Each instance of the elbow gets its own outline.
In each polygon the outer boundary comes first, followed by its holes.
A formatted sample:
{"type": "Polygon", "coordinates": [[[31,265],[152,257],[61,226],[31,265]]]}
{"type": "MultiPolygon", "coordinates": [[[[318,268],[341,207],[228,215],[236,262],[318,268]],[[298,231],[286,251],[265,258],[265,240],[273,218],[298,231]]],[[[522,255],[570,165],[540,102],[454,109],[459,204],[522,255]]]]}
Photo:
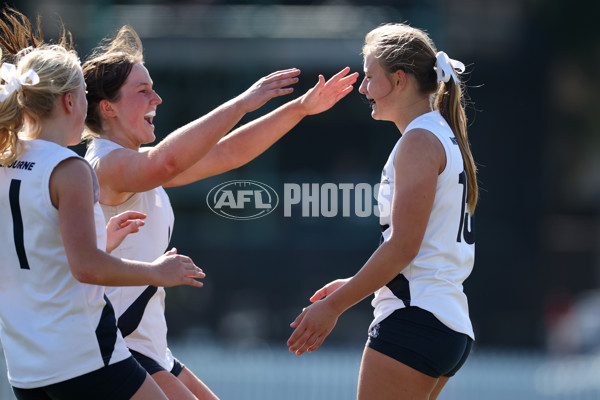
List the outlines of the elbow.
{"type": "Polygon", "coordinates": [[[181,160],[177,157],[170,154],[158,154],[149,152],[148,159],[144,167],[145,175],[149,180],[147,183],[151,184],[153,188],[169,181],[184,171],[184,169],[181,164],[181,160]]]}
{"type": "Polygon", "coordinates": [[[77,267],[71,266],[71,271],[73,275],[76,280],[82,283],[89,284],[94,284],[98,285],[102,284],[100,277],[96,274],[92,272],[91,268],[87,267],[77,267]]]}
{"type": "Polygon", "coordinates": [[[387,244],[393,248],[393,251],[398,260],[402,265],[407,264],[417,257],[420,249],[420,244],[414,243],[407,243],[404,241],[400,241],[396,240],[392,237],[386,242],[387,244]]]}
{"type": "Polygon", "coordinates": [[[162,181],[167,181],[173,178],[178,175],[185,170],[181,164],[181,159],[175,155],[167,154],[157,164],[158,168],[155,174],[160,177],[162,181]]]}

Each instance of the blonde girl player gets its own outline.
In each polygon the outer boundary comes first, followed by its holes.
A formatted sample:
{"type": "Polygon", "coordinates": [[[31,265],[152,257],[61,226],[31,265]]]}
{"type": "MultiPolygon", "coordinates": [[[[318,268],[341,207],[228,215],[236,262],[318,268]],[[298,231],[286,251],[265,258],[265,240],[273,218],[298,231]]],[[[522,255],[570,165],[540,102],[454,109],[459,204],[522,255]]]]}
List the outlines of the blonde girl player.
{"type": "MultiPolygon", "coordinates": [[[[56,399],[166,399],[163,392],[131,355],[116,325],[115,314],[102,285],[180,285],[203,286],[196,279],[205,275],[185,256],[166,253],[151,263],[118,259],[104,252],[107,242],[104,218],[98,203],[98,185],[93,170],[87,162],[66,147],[80,142],[87,108],[84,80],[78,57],[64,36],[54,45],[45,45],[39,40],[30,40],[33,35],[28,19],[16,11],[4,10],[0,28],[2,46],[16,48],[28,42],[34,44],[11,57],[15,64],[2,62],[0,69],[0,212],[2,222],[0,228],[0,337],[7,365],[9,381],[17,398],[21,400],[56,399]]],[[[112,246],[119,244],[113,237],[112,246]]]]}
{"type": "MultiPolygon", "coordinates": [[[[291,93],[293,89],[285,87],[297,82],[300,71],[293,69],[275,72],[259,80],[246,91],[202,117],[176,130],[154,147],[140,147],[155,140],[153,121],[162,100],[154,90],[150,74],[144,65],[141,41],[133,29],[125,25],[114,38],[95,50],[83,65],[89,103],[86,127],[91,139],[86,156],[98,175],[101,189],[100,202],[107,218],[128,209],[139,210],[148,215],[143,232],[127,237],[114,254],[137,260],[152,259],[167,247],[173,227],[174,217],[168,196],[163,188],[184,185],[236,168],[255,158],[307,116],[325,111],[350,92],[358,76],[346,68],[326,82],[322,76],[311,90],[268,114],[244,125],[223,138],[245,114],[258,108],[274,97],[291,93]]],[[[165,319],[165,293],[163,287],[155,286],[112,288],[108,294],[115,307],[119,326],[132,353],[171,399],[216,399],[215,394],[187,368],[174,358],[167,345],[167,325],[165,319]]]]}
{"type": "Polygon", "coordinates": [[[336,280],[317,291],[310,299],[313,303],[302,312],[291,325],[295,329],[288,341],[289,350],[299,355],[316,350],[334,327],[340,314],[353,305],[373,293],[374,319],[370,325],[369,336],[362,360],[358,385],[358,399],[436,399],[449,378],[454,375],[466,360],[474,337],[462,284],[471,272],[474,261],[474,240],[472,217],[477,200],[476,168],[469,147],[461,86],[457,73],[464,72],[463,64],[436,50],[430,38],[422,31],[403,24],[386,24],[367,34],[363,50],[365,75],[359,90],[371,103],[373,119],[394,122],[401,136],[383,168],[379,196],[382,243],[362,268],[352,278],[336,280]]]}

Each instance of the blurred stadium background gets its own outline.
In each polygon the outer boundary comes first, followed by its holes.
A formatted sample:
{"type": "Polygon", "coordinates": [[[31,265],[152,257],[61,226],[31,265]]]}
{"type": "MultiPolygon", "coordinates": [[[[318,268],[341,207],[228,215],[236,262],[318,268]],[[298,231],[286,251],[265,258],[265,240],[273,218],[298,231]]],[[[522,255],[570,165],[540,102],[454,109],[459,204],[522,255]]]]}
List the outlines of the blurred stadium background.
{"type": "MultiPolygon", "coordinates": [[[[42,15],[46,37],[52,38],[59,17],[73,34],[82,59],[103,38],[128,23],[143,37],[146,63],[163,102],[155,119],[157,139],[242,92],[260,77],[278,69],[297,67],[303,72],[293,95],[272,101],[242,121],[254,119],[313,86],[320,72],[328,77],[346,65],[362,73],[361,47],[365,33],[383,22],[405,22],[428,31],[439,48],[468,66],[470,138],[480,170],[481,199],[477,212],[477,256],[474,272],[466,283],[477,339],[472,358],[439,398],[583,399],[600,397],[600,295],[600,134],[599,92],[600,32],[592,27],[600,11],[598,2],[569,3],[558,0],[464,0],[196,1],[25,0],[7,2],[29,16],[42,15]]],[[[376,183],[390,150],[398,137],[394,125],[372,121],[369,109],[356,90],[326,114],[309,117],[259,158],[235,171],[184,187],[168,190],[177,216],[172,244],[207,271],[204,289],[180,288],[168,289],[167,314],[173,351],[225,399],[353,399],[360,357],[372,311],[368,299],[344,314],[321,350],[298,360],[285,349],[290,324],[317,288],[333,279],[351,275],[367,260],[379,241],[377,217],[302,218],[298,213],[286,218],[281,208],[263,218],[249,221],[228,220],[210,212],[205,198],[212,187],[232,179],[253,180],[268,184],[280,193],[284,183],[376,183]]],[[[0,381],[0,398],[11,398],[6,380],[0,381]]]]}

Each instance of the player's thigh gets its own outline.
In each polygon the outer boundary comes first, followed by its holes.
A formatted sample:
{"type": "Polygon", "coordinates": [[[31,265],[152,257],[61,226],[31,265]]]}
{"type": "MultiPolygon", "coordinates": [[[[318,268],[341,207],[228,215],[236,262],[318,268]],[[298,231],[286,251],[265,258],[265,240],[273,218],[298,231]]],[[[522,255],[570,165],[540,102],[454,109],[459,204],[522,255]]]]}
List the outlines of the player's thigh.
{"type": "Polygon", "coordinates": [[[160,388],[166,395],[169,400],[196,400],[196,396],[189,390],[183,382],[168,371],[164,370],[152,374],[153,380],[157,383],[160,388]]]}
{"type": "Polygon", "coordinates": [[[358,387],[358,400],[369,400],[373,399],[384,400],[395,400],[399,399],[408,400],[428,400],[430,395],[436,386],[438,379],[422,373],[394,359],[368,347],[365,347],[360,369],[358,387]]]}
{"type": "Polygon", "coordinates": [[[200,400],[218,400],[218,397],[210,390],[208,386],[197,377],[196,377],[194,373],[186,367],[183,368],[178,376],[179,380],[184,383],[187,388],[200,400]]]}
{"type": "Polygon", "coordinates": [[[131,400],[168,400],[168,397],[164,393],[156,382],[147,374],[146,378],[143,383],[135,394],[131,398],[131,400]]]}

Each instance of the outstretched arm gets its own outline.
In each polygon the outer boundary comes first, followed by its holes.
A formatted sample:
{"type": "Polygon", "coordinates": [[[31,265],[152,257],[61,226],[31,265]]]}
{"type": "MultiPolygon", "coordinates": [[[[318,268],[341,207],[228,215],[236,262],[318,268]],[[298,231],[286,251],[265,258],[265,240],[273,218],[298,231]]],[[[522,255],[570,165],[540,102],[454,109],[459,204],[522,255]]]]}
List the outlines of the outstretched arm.
{"type": "Polygon", "coordinates": [[[321,113],[331,108],[340,100],[353,90],[353,84],[357,81],[358,73],[349,74],[350,68],[346,67],[327,81],[320,74],[317,84],[300,97],[291,101],[263,116],[242,126],[220,140],[210,152],[193,166],[164,185],[165,186],[179,186],[222,173],[239,167],[252,160],[262,153],[299,123],[305,116],[321,113]]]}
{"type": "Polygon", "coordinates": [[[272,98],[291,93],[294,89],[285,87],[298,82],[296,77],[300,72],[297,68],[273,73],[259,80],[243,93],[207,114],[175,130],[157,145],[145,151],[138,152],[137,149],[118,149],[105,156],[96,166],[96,172],[103,190],[103,204],[120,204],[123,194],[146,191],[162,185],[194,164],[211,150],[218,140],[231,130],[245,114],[260,107],[272,98]]]}

